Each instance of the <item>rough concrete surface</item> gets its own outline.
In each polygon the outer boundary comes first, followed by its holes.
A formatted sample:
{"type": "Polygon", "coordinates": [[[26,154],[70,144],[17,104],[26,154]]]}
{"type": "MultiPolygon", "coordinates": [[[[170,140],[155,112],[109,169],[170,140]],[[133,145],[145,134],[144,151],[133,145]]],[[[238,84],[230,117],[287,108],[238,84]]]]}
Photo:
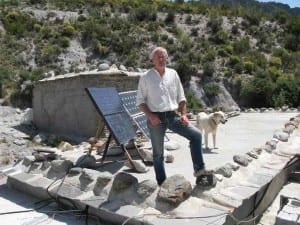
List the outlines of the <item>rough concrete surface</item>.
{"type": "MultiPolygon", "coordinates": [[[[136,173],[124,166],[124,157],[113,163],[102,165],[95,173],[88,169],[74,170],[64,180],[63,185],[55,184],[49,189],[50,195],[71,198],[81,207],[88,204],[92,211],[97,209],[100,205],[106,210],[99,213],[109,218],[116,216],[112,220],[119,224],[139,224],[136,220],[142,219],[154,224],[183,224],[183,220],[187,224],[225,224],[227,214],[234,209],[244,210],[243,206],[246,199],[251,199],[259,189],[263,189],[265,184],[269,182],[279,174],[293,155],[299,154],[300,138],[300,133],[298,128],[288,142],[279,142],[272,153],[263,150],[256,161],[254,155],[248,167],[241,166],[229,179],[218,175],[219,182],[216,187],[209,190],[204,190],[195,186],[189,149],[186,140],[172,133],[167,134],[169,139],[180,146],[178,150],[169,151],[174,157],[174,163],[166,163],[166,169],[168,177],[174,179],[174,175],[182,175],[192,186],[192,190],[186,186],[188,191],[183,193],[191,194],[188,199],[175,206],[163,201],[157,200],[161,190],[155,187],[153,166],[146,166],[150,170],[146,173],[136,173]],[[179,217],[187,218],[180,221],[179,217]],[[214,214],[212,218],[206,217],[214,214]],[[149,181],[144,185],[145,180],[149,181]],[[104,172],[109,172],[105,176],[104,172]]],[[[236,166],[233,162],[233,155],[244,155],[256,148],[265,148],[266,142],[271,140],[275,131],[283,128],[285,123],[291,118],[297,115],[297,112],[287,113],[267,112],[269,113],[243,113],[238,116],[230,118],[226,124],[219,126],[217,134],[217,143],[218,149],[204,150],[204,157],[207,167],[214,168],[230,163],[236,166]]],[[[6,172],[9,176],[9,185],[20,190],[24,188],[43,195],[49,186],[48,180],[43,184],[34,172],[43,173],[45,179],[51,179],[62,176],[56,171],[48,172],[54,168],[53,164],[40,168],[38,164],[25,167],[23,162],[19,167],[6,172]]],[[[10,208],[20,209],[30,207],[21,201],[16,201],[14,196],[20,195],[20,199],[29,197],[8,189],[3,183],[0,187],[3,191],[0,197],[0,202],[8,207],[1,207],[0,213],[9,211],[10,208]]],[[[20,221],[20,216],[4,215],[10,224],[27,224],[20,221]]],[[[78,159],[82,153],[78,150],[64,155],[68,158],[78,159]]],[[[62,224],[77,224],[78,220],[72,221],[62,221],[62,224]]],[[[32,215],[25,213],[23,219],[34,218],[32,215]]],[[[41,221],[35,224],[49,224],[49,220],[41,221]]],[[[51,220],[50,224],[56,224],[57,220],[51,220]]],[[[212,146],[211,137],[209,137],[209,146],[212,146]]],[[[27,223],[33,224],[39,219],[27,223]]],[[[185,196],[179,196],[180,199],[185,199],[185,196]]],[[[144,148],[150,145],[145,143],[144,148]]],[[[112,159],[108,157],[107,162],[112,159]]]]}

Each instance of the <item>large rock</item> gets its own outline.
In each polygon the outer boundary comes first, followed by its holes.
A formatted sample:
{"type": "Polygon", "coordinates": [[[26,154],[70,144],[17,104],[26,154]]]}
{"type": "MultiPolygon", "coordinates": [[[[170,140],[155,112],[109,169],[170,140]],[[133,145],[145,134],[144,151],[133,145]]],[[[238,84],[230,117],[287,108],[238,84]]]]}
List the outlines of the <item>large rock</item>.
{"type": "Polygon", "coordinates": [[[187,199],[191,194],[192,188],[191,183],[182,176],[177,174],[170,177],[166,179],[162,185],[160,190],[158,194],[158,198],[162,201],[169,203],[174,206],[176,206],[180,203],[187,199]]]}

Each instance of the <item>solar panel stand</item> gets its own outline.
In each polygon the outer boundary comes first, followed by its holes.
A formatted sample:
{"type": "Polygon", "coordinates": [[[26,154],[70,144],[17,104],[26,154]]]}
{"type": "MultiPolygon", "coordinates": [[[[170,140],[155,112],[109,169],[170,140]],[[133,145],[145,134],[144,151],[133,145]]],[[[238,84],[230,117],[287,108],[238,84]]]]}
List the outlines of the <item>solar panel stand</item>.
{"type": "MultiPolygon", "coordinates": [[[[129,153],[128,152],[124,144],[119,145],[125,154],[129,162],[134,170],[138,171],[135,166],[133,162],[133,160],[129,153]]],[[[108,139],[108,141],[107,141],[105,149],[102,156],[101,162],[104,163],[104,161],[106,157],[110,141],[111,141],[112,135],[110,132],[108,139]]],[[[139,156],[143,162],[144,163],[146,163],[142,157],[139,151],[139,150],[135,144],[135,149],[137,152],[139,156]]]]}
{"type": "MultiPolygon", "coordinates": [[[[103,120],[101,119],[100,125],[98,127],[94,138],[94,142],[92,143],[90,149],[89,147],[89,151],[88,154],[91,155],[91,153],[93,150],[97,150],[98,153],[99,151],[99,147],[96,146],[96,144],[97,144],[100,137],[103,133],[104,132],[105,124],[103,120]]],[[[107,143],[106,144],[107,146],[107,143]]]]}

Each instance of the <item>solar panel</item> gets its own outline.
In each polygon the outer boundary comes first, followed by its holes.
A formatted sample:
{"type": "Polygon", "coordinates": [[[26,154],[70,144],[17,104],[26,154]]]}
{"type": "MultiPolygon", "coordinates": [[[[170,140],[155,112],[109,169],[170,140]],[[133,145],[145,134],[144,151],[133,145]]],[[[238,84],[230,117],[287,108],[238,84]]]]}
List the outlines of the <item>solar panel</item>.
{"type": "Polygon", "coordinates": [[[149,140],[150,140],[150,135],[149,130],[147,126],[147,119],[145,115],[143,114],[139,114],[141,115],[138,115],[134,117],[133,118],[134,121],[145,137],[149,140]]]}
{"type": "Polygon", "coordinates": [[[136,101],[137,91],[130,91],[128,92],[120,92],[119,95],[123,103],[123,105],[126,109],[130,115],[130,116],[134,116],[138,114],[142,114],[143,113],[136,105],[136,101]]]}
{"type": "Polygon", "coordinates": [[[88,94],[92,100],[97,110],[100,114],[114,137],[116,141],[119,145],[123,145],[128,143],[136,137],[136,133],[133,127],[129,116],[126,112],[116,88],[112,87],[91,87],[86,89],[88,94]]]}
{"type": "Polygon", "coordinates": [[[123,103],[123,105],[127,112],[143,134],[149,141],[150,139],[150,135],[149,130],[147,126],[147,119],[145,115],[136,105],[136,101],[137,91],[130,91],[128,92],[120,92],[119,95],[123,103]]]}

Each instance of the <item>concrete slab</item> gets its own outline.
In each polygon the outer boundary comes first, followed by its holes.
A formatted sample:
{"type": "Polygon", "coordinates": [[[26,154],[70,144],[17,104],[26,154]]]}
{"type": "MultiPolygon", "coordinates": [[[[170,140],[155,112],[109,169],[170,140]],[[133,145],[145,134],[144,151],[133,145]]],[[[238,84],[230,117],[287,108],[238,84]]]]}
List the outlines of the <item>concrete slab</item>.
{"type": "MultiPolygon", "coordinates": [[[[42,205],[44,204],[35,204],[42,199],[36,198],[29,194],[12,189],[8,188],[6,184],[6,179],[4,178],[0,180],[0,215],[1,225],[50,225],[82,225],[86,224],[85,217],[79,217],[72,213],[66,214],[67,213],[61,214],[55,211],[59,209],[54,206],[48,206],[44,207],[39,210],[30,210],[42,205]],[[23,214],[19,212],[24,211],[23,214]]],[[[89,217],[88,222],[89,225],[99,225],[99,221],[89,217]]]]}
{"type": "MultiPolygon", "coordinates": [[[[255,192],[260,188],[263,194],[268,182],[277,176],[291,158],[291,155],[281,154],[273,154],[264,151],[257,160],[252,161],[247,167],[242,167],[238,170],[229,178],[224,177],[222,182],[219,182],[215,188],[211,189],[202,189],[195,186],[189,149],[187,140],[173,133],[169,133],[168,136],[172,141],[176,140],[179,144],[181,148],[168,152],[173,154],[175,159],[174,163],[166,163],[166,168],[168,177],[177,174],[182,174],[193,186],[192,196],[205,200],[210,201],[214,200],[222,206],[229,206],[226,211],[213,207],[212,208],[200,205],[196,205],[199,209],[199,213],[197,212],[190,217],[186,216],[189,212],[185,212],[182,217],[179,211],[175,212],[173,208],[168,208],[173,211],[164,210],[164,215],[151,218],[152,224],[205,224],[209,223],[218,224],[226,224],[228,211],[230,207],[237,208],[245,215],[252,209],[256,199],[255,192]]],[[[224,126],[220,125],[217,135],[217,145],[220,148],[204,152],[204,156],[207,167],[212,168],[231,162],[234,154],[244,154],[258,147],[262,146],[273,137],[274,131],[283,128],[284,124],[297,113],[242,113],[240,116],[231,118],[224,126]]],[[[68,182],[59,187],[60,193],[57,188],[52,192],[61,194],[61,197],[72,197],[76,203],[90,205],[90,211],[97,215],[105,216],[109,218],[113,216],[112,222],[131,224],[141,224],[140,218],[147,215],[139,215],[148,207],[156,207],[158,203],[156,199],[152,199],[141,204],[135,201],[135,197],[134,192],[137,185],[146,180],[154,180],[153,166],[148,166],[150,172],[144,173],[136,173],[124,166],[125,157],[109,157],[104,164],[99,164],[98,172],[109,172],[113,176],[123,172],[129,172],[137,181],[132,188],[125,192],[119,203],[114,199],[111,201],[100,198],[93,198],[90,187],[86,190],[76,181],[73,187],[76,192],[68,192],[67,186],[68,182]],[[109,164],[109,160],[118,160],[109,164]],[[130,209],[132,210],[127,214],[130,209]]],[[[280,178],[282,182],[270,185],[273,191],[270,196],[273,197],[275,191],[282,186],[285,181],[285,173],[280,178]]],[[[294,137],[295,145],[289,143],[294,154],[294,148],[299,147],[298,137],[294,137]]],[[[91,178],[88,173],[86,178],[91,178]]]]}

